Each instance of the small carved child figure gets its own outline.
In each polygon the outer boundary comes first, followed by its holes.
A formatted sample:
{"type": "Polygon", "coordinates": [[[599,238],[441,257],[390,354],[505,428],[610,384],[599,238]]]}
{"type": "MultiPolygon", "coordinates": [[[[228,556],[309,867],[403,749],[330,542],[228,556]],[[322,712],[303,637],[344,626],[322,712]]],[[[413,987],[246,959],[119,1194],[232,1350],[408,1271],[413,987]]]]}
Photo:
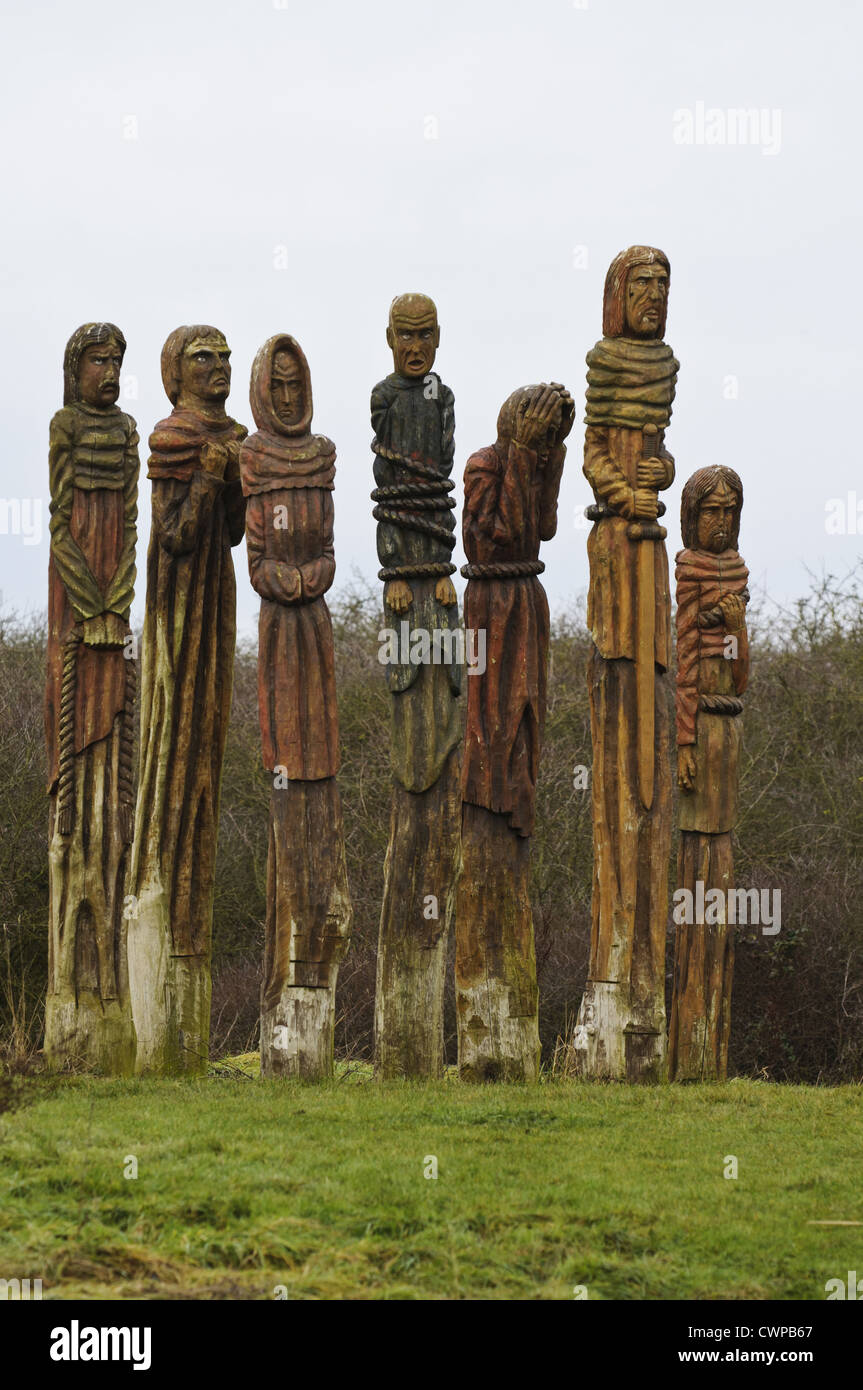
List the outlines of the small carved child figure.
{"type": "Polygon", "coordinates": [[[108,1073],[130,1074],[136,1049],[129,992],[123,886],[133,818],[133,727],[135,667],[129,642],[129,616],[134,590],[139,457],[135,421],[118,408],[119,379],[127,342],[113,323],[89,323],[76,330],[67,344],[64,362],[64,406],[51,421],[49,450],[51,502],[46,717],[51,805],[49,971],[45,1049],[51,1067],[80,1064],[108,1073]]]}
{"type": "Polygon", "coordinates": [[[336,778],[339,766],[338,729],[332,624],[325,596],[334,579],[333,496],[336,451],[331,439],[311,433],[312,393],[308,363],[297,341],[283,333],[270,338],[256,355],[251,374],[250,401],[258,431],[243,443],[239,460],[245,498],[249,576],[260,597],[258,690],[264,766],[272,776],[264,975],[261,1008],[261,1074],[292,1075],[315,1081],[333,1075],[334,996],[338,966],[347,948],[351,920],[340,796],[336,778]]]}
{"type": "Polygon", "coordinates": [[[687,889],[690,896],[675,907],[674,989],[669,1038],[669,1073],[672,1080],[726,1078],[734,950],[733,926],[728,919],[729,892],[734,888],[731,832],[736,821],[742,725],[742,696],[748,682],[749,652],[745,617],[748,571],[737,549],[743,492],[739,476],[727,466],[700,469],[687,481],[682,494],[681,521],[684,548],[676,557],[677,609],[677,723],[680,844],[678,866],[678,890],[687,889]]]}

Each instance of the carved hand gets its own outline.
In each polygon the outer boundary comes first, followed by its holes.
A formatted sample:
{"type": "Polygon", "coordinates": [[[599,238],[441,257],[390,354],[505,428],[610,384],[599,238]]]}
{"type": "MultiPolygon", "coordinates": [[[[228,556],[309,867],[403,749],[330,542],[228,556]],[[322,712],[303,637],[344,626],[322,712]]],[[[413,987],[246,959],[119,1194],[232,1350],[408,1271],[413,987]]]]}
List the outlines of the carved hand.
{"type": "Polygon", "coordinates": [[[518,405],[515,429],[515,442],[522,447],[533,450],[546,439],[549,430],[555,423],[555,418],[559,416],[561,399],[557,388],[547,385],[537,389],[531,396],[522,398],[518,405]]]}
{"type": "Polygon", "coordinates": [[[411,606],[413,598],[412,592],[407,582],[400,579],[396,579],[386,582],[384,593],[384,603],[397,613],[404,613],[411,606]]]}
{"type": "Polygon", "coordinates": [[[438,579],[435,589],[435,596],[438,602],[446,606],[449,606],[456,603],[457,599],[457,595],[451,580],[447,575],[438,579]]]}
{"type": "Polygon", "coordinates": [[[572,397],[568,390],[560,383],[550,383],[558,393],[561,404],[561,417],[559,431],[559,443],[562,443],[571,431],[575,417],[575,405],[572,397]]]}
{"type": "Polygon", "coordinates": [[[239,464],[240,454],[240,443],[236,440],[232,440],[225,446],[227,455],[227,465],[224,476],[226,481],[238,481],[240,477],[240,468],[239,464]]]}
{"type": "Polygon", "coordinates": [[[649,459],[639,460],[637,464],[637,485],[639,489],[651,488],[657,489],[663,486],[666,478],[666,463],[657,457],[652,457],[649,459]]]}
{"type": "Polygon", "coordinates": [[[203,446],[201,452],[201,462],[206,472],[215,478],[223,479],[228,461],[228,450],[222,445],[208,441],[203,446]]]}
{"type": "Polygon", "coordinates": [[[104,616],[106,636],[106,645],[114,647],[124,647],[128,632],[127,624],[118,614],[109,611],[104,616]]]}
{"type": "Polygon", "coordinates": [[[722,598],[719,605],[724,614],[726,627],[729,632],[739,632],[745,627],[745,603],[740,595],[729,594],[722,598]]]}
{"type": "Polygon", "coordinates": [[[678,748],[678,785],[681,792],[690,793],[695,790],[696,774],[695,745],[683,745],[678,748]]]}
{"type": "Polygon", "coordinates": [[[108,636],[105,621],[105,615],[101,614],[84,620],[82,627],[84,644],[88,646],[95,647],[102,647],[108,645],[108,636]]]}
{"type": "Polygon", "coordinates": [[[658,516],[658,495],[653,489],[638,487],[633,492],[631,518],[655,520],[658,516]]]}

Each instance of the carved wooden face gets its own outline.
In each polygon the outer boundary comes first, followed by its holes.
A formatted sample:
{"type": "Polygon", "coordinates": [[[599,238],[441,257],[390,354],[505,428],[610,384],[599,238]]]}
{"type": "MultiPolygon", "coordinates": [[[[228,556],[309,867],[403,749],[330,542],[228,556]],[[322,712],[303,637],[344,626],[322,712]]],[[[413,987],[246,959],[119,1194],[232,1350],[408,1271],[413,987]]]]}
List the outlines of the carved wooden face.
{"type": "Polygon", "coordinates": [[[271,395],[273,411],[281,422],[287,426],[298,425],[302,420],[305,412],[304,383],[302,372],[294,354],[287,350],[280,350],[275,355],[271,376],[271,395]]]}
{"type": "Polygon", "coordinates": [[[665,326],[668,290],[668,273],[660,263],[633,266],[628,275],[625,299],[625,322],[627,335],[636,337],[653,338],[661,336],[665,326]]]}
{"type": "Polygon", "coordinates": [[[230,351],[223,337],[202,339],[196,338],[184,349],[180,364],[180,402],[187,403],[195,401],[206,402],[223,402],[229,395],[231,378],[230,351]]]}
{"type": "Polygon", "coordinates": [[[426,376],[433,366],[440,339],[440,332],[435,315],[425,312],[415,316],[398,310],[393,316],[392,324],[387,328],[387,341],[393,353],[395,370],[403,376],[414,379],[420,379],[426,376]]]}
{"type": "Polygon", "coordinates": [[[717,555],[727,549],[731,543],[737,499],[734,493],[724,482],[720,482],[717,487],[702,500],[699,510],[697,525],[697,539],[699,548],[717,555]]]}
{"type": "Polygon", "coordinates": [[[116,403],[119,395],[119,385],[124,353],[122,346],[113,338],[103,344],[87,346],[82,352],[78,368],[78,386],[81,400],[90,407],[105,408],[116,403]]]}

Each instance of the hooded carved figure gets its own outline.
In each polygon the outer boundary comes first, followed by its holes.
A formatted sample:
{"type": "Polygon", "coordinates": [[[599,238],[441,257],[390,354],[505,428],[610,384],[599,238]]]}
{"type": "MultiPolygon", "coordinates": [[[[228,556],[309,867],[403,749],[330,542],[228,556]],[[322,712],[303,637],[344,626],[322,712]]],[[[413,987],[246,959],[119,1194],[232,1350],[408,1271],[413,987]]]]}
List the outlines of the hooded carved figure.
{"type": "Polygon", "coordinates": [[[242,487],[247,500],[246,531],[250,579],[260,596],[258,689],[264,765],[269,771],[284,768],[289,779],[316,780],[335,776],[339,764],[332,624],[324,597],[334,577],[333,506],[336,447],[326,436],[311,434],[312,390],[307,360],[295,338],[283,333],[271,337],[257,353],[251,373],[250,400],[258,430],[242,446],[240,460],[242,487]]]}

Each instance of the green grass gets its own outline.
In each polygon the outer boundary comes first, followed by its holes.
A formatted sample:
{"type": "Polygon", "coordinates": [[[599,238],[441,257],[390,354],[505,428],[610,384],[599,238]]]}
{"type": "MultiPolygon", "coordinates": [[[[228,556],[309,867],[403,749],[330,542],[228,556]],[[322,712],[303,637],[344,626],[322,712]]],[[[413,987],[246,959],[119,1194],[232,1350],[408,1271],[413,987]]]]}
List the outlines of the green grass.
{"type": "Polygon", "coordinates": [[[29,1104],[0,1118],[0,1277],[42,1277],[45,1298],[272,1298],[278,1284],[293,1298],[417,1298],[572,1299],[574,1285],[587,1285],[589,1299],[823,1299],[825,1280],[863,1269],[863,1227],[813,1226],[816,1220],[863,1220],[860,1090],[781,1087],[747,1080],[700,1087],[633,1088],[554,1081],[535,1087],[464,1087],[455,1082],[375,1085],[365,1069],[344,1068],[334,1083],[316,1087],[254,1079],[255,1057],[234,1060],[235,1071],[197,1082],[78,1080],[31,1083],[29,1104]],[[739,1179],[723,1178],[725,1156],[738,1157],[739,1179]],[[436,1181],[422,1176],[427,1154],[439,1161],[436,1181]],[[138,1157],[138,1179],[123,1178],[128,1154],[138,1157]]]}

